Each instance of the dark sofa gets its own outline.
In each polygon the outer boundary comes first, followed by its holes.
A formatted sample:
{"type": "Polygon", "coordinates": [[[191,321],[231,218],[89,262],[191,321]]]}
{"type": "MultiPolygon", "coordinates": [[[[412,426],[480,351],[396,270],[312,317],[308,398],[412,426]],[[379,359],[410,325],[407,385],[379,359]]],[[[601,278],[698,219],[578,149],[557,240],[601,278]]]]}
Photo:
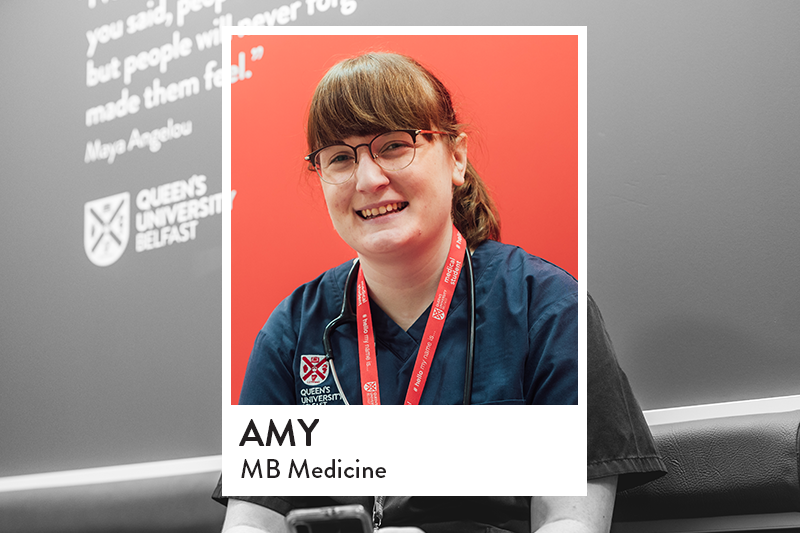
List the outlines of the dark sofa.
{"type": "MultiPolygon", "coordinates": [[[[755,533],[766,531],[800,533],[800,499],[799,452],[800,410],[782,413],[744,416],[652,426],[656,442],[670,469],[669,474],[649,484],[623,492],[617,498],[612,532],[616,533],[744,531],[755,533]]],[[[218,479],[218,472],[83,486],[0,493],[0,532],[70,533],[129,532],[167,533],[220,531],[225,507],[211,501],[210,494],[218,479]]]]}

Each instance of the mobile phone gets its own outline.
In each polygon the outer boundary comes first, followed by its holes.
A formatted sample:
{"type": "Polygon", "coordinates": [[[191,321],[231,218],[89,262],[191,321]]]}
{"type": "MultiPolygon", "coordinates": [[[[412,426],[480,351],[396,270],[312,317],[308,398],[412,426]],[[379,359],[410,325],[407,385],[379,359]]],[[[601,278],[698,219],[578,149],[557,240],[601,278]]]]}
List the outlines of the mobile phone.
{"type": "Polygon", "coordinates": [[[360,504],[346,505],[293,510],[288,513],[285,520],[289,533],[373,533],[373,529],[371,517],[360,504]]]}

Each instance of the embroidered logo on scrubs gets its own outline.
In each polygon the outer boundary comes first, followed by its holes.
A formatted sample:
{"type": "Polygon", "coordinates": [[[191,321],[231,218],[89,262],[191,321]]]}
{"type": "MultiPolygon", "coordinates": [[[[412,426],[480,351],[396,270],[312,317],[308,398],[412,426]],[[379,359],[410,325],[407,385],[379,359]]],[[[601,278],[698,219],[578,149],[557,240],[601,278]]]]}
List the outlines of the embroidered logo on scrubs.
{"type": "Polygon", "coordinates": [[[375,381],[371,381],[364,384],[364,390],[367,392],[376,392],[378,389],[377,384],[375,381]]]}
{"type": "Polygon", "coordinates": [[[303,355],[301,358],[301,371],[300,373],[302,381],[307,385],[318,385],[325,381],[328,377],[329,367],[328,363],[323,356],[313,355],[303,355]]]}

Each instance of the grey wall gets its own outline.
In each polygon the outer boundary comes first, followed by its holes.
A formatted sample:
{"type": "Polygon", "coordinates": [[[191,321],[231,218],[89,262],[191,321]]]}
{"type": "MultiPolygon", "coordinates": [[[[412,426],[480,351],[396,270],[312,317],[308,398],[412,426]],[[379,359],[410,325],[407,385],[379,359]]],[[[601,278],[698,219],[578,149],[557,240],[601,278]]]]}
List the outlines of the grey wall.
{"type": "MultiPolygon", "coordinates": [[[[359,0],[356,12],[347,17],[331,11],[298,20],[297,24],[588,25],[589,288],[601,305],[621,360],[645,409],[799,393],[800,295],[795,279],[800,250],[798,237],[800,100],[800,4],[793,2],[528,2],[430,1],[383,2],[359,0]]],[[[145,2],[101,2],[91,10],[86,2],[5,2],[0,5],[2,142],[0,223],[0,476],[219,453],[220,357],[220,216],[200,220],[195,240],[137,254],[131,241],[119,260],[106,268],[92,265],[84,251],[84,203],[109,195],[140,190],[200,174],[207,175],[208,195],[220,192],[219,90],[206,91],[177,102],[92,127],[84,126],[85,109],[120,97],[121,82],[86,88],[87,30],[145,9],[145,2]],[[84,162],[86,142],[97,137],[111,140],[164,125],[168,118],[193,121],[192,136],[170,141],[155,153],[144,150],[122,154],[113,164],[84,162]]],[[[174,61],[164,74],[152,71],[134,78],[130,92],[140,94],[156,75],[164,82],[202,75],[206,62],[220,57],[217,48],[174,61]]],[[[101,46],[95,62],[136,52],[167,42],[176,28],[160,27],[101,46]]],[[[283,3],[228,0],[222,10],[238,19],[283,3]]],[[[208,12],[188,20],[182,37],[212,28],[208,12]]]]}
{"type": "Polygon", "coordinates": [[[795,394],[800,393],[800,290],[796,281],[800,256],[800,151],[800,34],[795,30],[800,19],[800,5],[790,2],[674,2],[643,5],[631,2],[617,7],[613,23],[589,25],[589,285],[604,311],[616,345],[646,409],[795,394]]]}

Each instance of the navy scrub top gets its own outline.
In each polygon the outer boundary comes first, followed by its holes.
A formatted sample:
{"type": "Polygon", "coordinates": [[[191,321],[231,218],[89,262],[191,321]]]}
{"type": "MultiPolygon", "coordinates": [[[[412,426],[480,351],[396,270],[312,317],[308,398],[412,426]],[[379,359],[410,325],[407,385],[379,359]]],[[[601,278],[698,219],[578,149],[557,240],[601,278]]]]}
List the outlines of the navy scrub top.
{"type": "MultiPolygon", "coordinates": [[[[519,248],[493,241],[484,241],[473,253],[476,302],[476,336],[472,404],[578,404],[578,308],[576,280],[564,270],[519,248]]],[[[316,279],[299,287],[275,309],[257,337],[248,364],[239,402],[243,405],[308,404],[342,404],[331,373],[323,358],[322,334],[326,325],[340,313],[346,277],[353,262],[348,262],[324,273],[316,279]]],[[[463,399],[469,319],[468,273],[462,270],[421,399],[420,404],[461,404],[463,399]]],[[[426,310],[408,331],[404,331],[371,301],[371,308],[376,346],[381,404],[403,404],[430,309],[426,310]]],[[[344,391],[350,404],[362,404],[356,326],[351,322],[340,327],[331,336],[335,365],[344,391]]]]}

